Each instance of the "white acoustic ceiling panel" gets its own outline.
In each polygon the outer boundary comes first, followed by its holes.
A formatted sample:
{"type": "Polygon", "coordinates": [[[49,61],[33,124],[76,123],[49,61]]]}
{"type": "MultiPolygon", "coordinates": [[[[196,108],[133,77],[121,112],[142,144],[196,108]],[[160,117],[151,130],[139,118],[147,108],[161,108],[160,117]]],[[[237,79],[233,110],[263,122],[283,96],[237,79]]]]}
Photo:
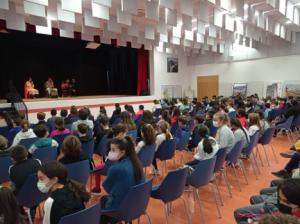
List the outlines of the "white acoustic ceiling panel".
{"type": "Polygon", "coordinates": [[[28,14],[41,17],[46,17],[46,10],[45,6],[38,4],[27,1],[24,1],[24,11],[27,15],[28,14]]]}
{"type": "Polygon", "coordinates": [[[61,6],[59,3],[57,6],[57,12],[58,20],[61,21],[71,23],[75,23],[75,13],[73,12],[62,10],[61,6]]]}
{"type": "Polygon", "coordinates": [[[25,0],[27,1],[38,4],[46,6],[48,6],[48,0],[25,0]]]}
{"type": "Polygon", "coordinates": [[[192,29],[192,19],[194,19],[190,16],[184,15],[182,15],[182,20],[183,28],[182,26],[183,30],[187,30],[191,31],[192,29]]]}
{"type": "Polygon", "coordinates": [[[124,11],[122,11],[119,9],[117,9],[117,21],[120,25],[121,24],[128,26],[131,26],[132,24],[132,19],[131,14],[124,11]]]}
{"type": "Polygon", "coordinates": [[[109,10],[109,8],[100,4],[92,3],[92,16],[96,17],[101,19],[108,20],[110,19],[109,10]]]}
{"type": "Polygon", "coordinates": [[[25,25],[25,21],[24,16],[17,14],[12,11],[9,11],[6,16],[6,25],[8,29],[16,30],[21,31],[25,31],[26,29],[25,25]]]}
{"type": "Polygon", "coordinates": [[[109,21],[107,23],[107,27],[108,31],[109,31],[117,33],[121,33],[121,25],[117,23],[117,18],[115,17],[111,17],[109,21]]]}
{"type": "Polygon", "coordinates": [[[160,5],[167,8],[172,9],[174,9],[174,0],[160,0],[160,5]]]}
{"type": "Polygon", "coordinates": [[[167,34],[168,32],[168,28],[163,19],[160,19],[160,20],[157,27],[157,32],[161,34],[167,34]]]}
{"type": "Polygon", "coordinates": [[[153,26],[151,25],[146,25],[145,28],[145,38],[147,39],[154,40],[155,38],[155,31],[153,26]]]}
{"type": "Polygon", "coordinates": [[[185,15],[192,16],[193,16],[193,0],[181,0],[180,3],[181,9],[181,13],[185,15]]]}
{"type": "Polygon", "coordinates": [[[165,23],[168,25],[172,26],[176,26],[177,24],[177,14],[175,10],[173,10],[166,8],[165,11],[165,23]]]}
{"type": "Polygon", "coordinates": [[[159,20],[159,2],[151,1],[152,2],[146,1],[145,4],[145,18],[157,21],[159,20]]]}
{"type": "Polygon", "coordinates": [[[8,0],[1,0],[0,3],[0,9],[3,9],[8,10],[9,8],[9,4],[8,0]]]}
{"type": "Polygon", "coordinates": [[[137,15],[138,9],[138,0],[121,0],[121,10],[132,14],[137,15]]]}
{"type": "Polygon", "coordinates": [[[93,4],[94,3],[100,4],[107,7],[111,7],[112,5],[112,1],[110,0],[92,0],[93,4]]]}
{"type": "Polygon", "coordinates": [[[100,28],[100,23],[99,19],[96,18],[92,16],[92,12],[88,10],[87,9],[84,13],[84,25],[90,27],[96,28],[100,28]]]}
{"type": "Polygon", "coordinates": [[[76,13],[82,13],[82,0],[61,0],[61,5],[63,10],[70,11],[76,13]]]}
{"type": "Polygon", "coordinates": [[[134,22],[133,23],[128,29],[128,31],[127,31],[130,36],[138,37],[139,35],[139,29],[138,25],[134,22]]]}

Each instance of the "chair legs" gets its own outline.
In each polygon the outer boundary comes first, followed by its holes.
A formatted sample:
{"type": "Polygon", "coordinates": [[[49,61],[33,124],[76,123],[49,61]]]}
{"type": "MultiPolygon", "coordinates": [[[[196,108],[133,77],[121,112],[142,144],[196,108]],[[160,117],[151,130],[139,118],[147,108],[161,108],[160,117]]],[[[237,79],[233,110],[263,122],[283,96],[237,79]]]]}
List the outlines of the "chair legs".
{"type": "Polygon", "coordinates": [[[168,204],[165,204],[165,209],[166,219],[166,223],[169,224],[169,208],[168,204]]]}
{"type": "Polygon", "coordinates": [[[180,198],[183,202],[186,214],[188,218],[188,223],[191,224],[192,223],[191,220],[190,213],[189,215],[187,204],[185,200],[183,199],[185,198],[180,197],[180,198]]]}
{"type": "Polygon", "coordinates": [[[249,184],[248,181],[245,171],[245,169],[244,164],[242,160],[238,161],[240,162],[241,169],[245,179],[246,184],[248,185],[249,184]]]}
{"type": "Polygon", "coordinates": [[[147,217],[148,223],[148,224],[152,224],[151,218],[150,217],[148,213],[146,211],[144,215],[147,217]]]}
{"type": "Polygon", "coordinates": [[[242,191],[241,188],[240,182],[238,177],[237,174],[236,169],[234,164],[232,164],[233,169],[236,180],[238,185],[239,191],[242,191]]]}
{"type": "Polygon", "coordinates": [[[264,167],[264,166],[261,156],[258,146],[256,146],[256,158],[257,156],[260,160],[262,167],[264,167]]]}
{"type": "Polygon", "coordinates": [[[222,217],[221,214],[218,202],[217,197],[217,195],[214,188],[214,185],[211,185],[211,190],[212,188],[215,203],[217,208],[218,216],[220,219],[222,217]]]}
{"type": "Polygon", "coordinates": [[[230,197],[232,198],[232,194],[228,179],[226,169],[225,168],[221,170],[222,174],[226,184],[230,197]]]}
{"type": "Polygon", "coordinates": [[[251,156],[254,161],[255,165],[257,169],[257,174],[258,174],[262,173],[260,171],[256,157],[253,153],[252,155],[251,153],[250,158],[251,156]]]}
{"type": "Polygon", "coordinates": [[[33,224],[33,223],[30,212],[30,208],[25,208],[28,218],[29,222],[29,224],[33,224]]]}
{"type": "Polygon", "coordinates": [[[258,168],[254,158],[256,157],[251,154],[250,156],[250,160],[254,175],[255,175],[256,179],[257,181],[258,179],[258,168]],[[256,171],[257,168],[257,173],[256,171]]]}
{"type": "Polygon", "coordinates": [[[271,143],[270,146],[272,150],[276,163],[278,163],[278,160],[274,149],[271,143]]]}
{"type": "Polygon", "coordinates": [[[195,194],[196,192],[197,199],[199,203],[200,210],[200,214],[202,223],[205,223],[204,215],[202,203],[200,199],[199,193],[198,189],[195,189],[195,194]]]}
{"type": "Polygon", "coordinates": [[[215,173],[214,176],[214,182],[219,196],[221,205],[224,206],[222,196],[220,192],[216,177],[215,173]]]}
{"type": "Polygon", "coordinates": [[[270,164],[269,159],[267,154],[266,149],[264,145],[261,146],[263,147],[266,158],[268,166],[270,167],[270,164]]]}

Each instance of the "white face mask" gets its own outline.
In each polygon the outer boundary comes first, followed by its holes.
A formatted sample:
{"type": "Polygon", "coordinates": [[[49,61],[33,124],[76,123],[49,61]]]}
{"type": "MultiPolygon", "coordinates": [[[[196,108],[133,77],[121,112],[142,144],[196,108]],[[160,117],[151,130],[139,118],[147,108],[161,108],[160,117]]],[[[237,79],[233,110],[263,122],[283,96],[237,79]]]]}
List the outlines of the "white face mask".
{"type": "Polygon", "coordinates": [[[218,122],[217,121],[213,121],[213,126],[218,128],[219,126],[218,122]]]}
{"type": "Polygon", "coordinates": [[[39,190],[40,191],[43,193],[48,193],[50,189],[50,187],[46,186],[47,185],[43,182],[39,180],[37,183],[37,187],[39,190]]]}

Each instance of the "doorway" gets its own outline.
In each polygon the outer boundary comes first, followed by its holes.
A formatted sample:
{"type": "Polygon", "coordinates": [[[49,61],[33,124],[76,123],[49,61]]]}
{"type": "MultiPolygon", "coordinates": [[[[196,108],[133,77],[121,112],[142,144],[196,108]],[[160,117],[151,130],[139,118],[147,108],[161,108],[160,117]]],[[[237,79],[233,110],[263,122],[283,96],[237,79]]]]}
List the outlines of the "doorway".
{"type": "Polygon", "coordinates": [[[198,76],[197,79],[197,96],[198,100],[200,100],[204,97],[206,96],[211,99],[214,95],[218,96],[219,94],[219,76],[217,75],[213,75],[209,76],[198,76]]]}

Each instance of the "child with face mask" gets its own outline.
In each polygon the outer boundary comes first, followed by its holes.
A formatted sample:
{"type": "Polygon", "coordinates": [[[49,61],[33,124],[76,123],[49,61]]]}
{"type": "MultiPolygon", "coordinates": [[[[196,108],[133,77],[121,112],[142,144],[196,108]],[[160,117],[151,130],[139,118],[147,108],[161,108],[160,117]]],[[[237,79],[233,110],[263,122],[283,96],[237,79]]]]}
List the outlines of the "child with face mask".
{"type": "Polygon", "coordinates": [[[55,224],[59,223],[60,219],[64,216],[75,213],[81,210],[86,209],[84,203],[89,200],[90,196],[86,191],[84,186],[72,180],[67,179],[68,173],[64,165],[57,161],[53,161],[45,164],[39,169],[38,174],[38,181],[37,186],[39,190],[43,193],[48,193],[49,197],[46,201],[44,207],[44,215],[43,224],[55,224]]]}
{"type": "MultiPolygon", "coordinates": [[[[110,147],[110,151],[108,155],[108,159],[112,161],[118,161],[118,163],[113,166],[109,169],[107,177],[103,183],[103,188],[109,194],[101,199],[101,205],[102,209],[117,209],[120,204],[130,189],[130,188],[143,182],[145,179],[142,166],[140,160],[139,160],[135,151],[135,146],[130,136],[127,136],[123,138],[114,138],[111,143],[110,147]]],[[[101,224],[112,223],[116,223],[117,220],[115,220],[107,216],[101,216],[101,224]]]]}
{"type": "Polygon", "coordinates": [[[218,128],[216,136],[216,140],[219,145],[219,148],[227,148],[227,153],[229,153],[233,147],[234,145],[235,140],[234,135],[232,131],[228,126],[228,116],[224,113],[219,112],[215,114],[213,118],[213,125],[218,128]]]}
{"type": "Polygon", "coordinates": [[[250,200],[251,204],[250,206],[245,207],[235,210],[234,215],[237,223],[244,223],[250,220],[259,220],[268,214],[276,215],[277,214],[285,214],[292,215],[300,219],[300,198],[299,194],[300,188],[300,178],[293,178],[291,179],[285,179],[278,187],[274,187],[268,188],[261,190],[260,195],[256,196],[252,196],[250,200]]]}

